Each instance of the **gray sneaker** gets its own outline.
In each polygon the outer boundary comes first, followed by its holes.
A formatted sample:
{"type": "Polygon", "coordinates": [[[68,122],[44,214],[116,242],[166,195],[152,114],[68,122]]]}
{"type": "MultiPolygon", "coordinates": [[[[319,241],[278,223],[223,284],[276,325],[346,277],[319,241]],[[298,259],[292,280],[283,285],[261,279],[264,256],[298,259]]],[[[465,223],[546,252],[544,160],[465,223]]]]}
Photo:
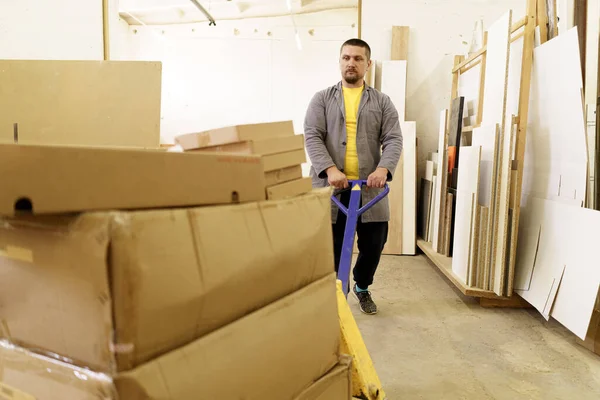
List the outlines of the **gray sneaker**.
{"type": "Polygon", "coordinates": [[[372,299],[370,291],[361,292],[357,292],[355,284],[353,287],[353,293],[359,302],[359,306],[361,311],[366,314],[372,315],[378,312],[376,305],[372,299]]]}

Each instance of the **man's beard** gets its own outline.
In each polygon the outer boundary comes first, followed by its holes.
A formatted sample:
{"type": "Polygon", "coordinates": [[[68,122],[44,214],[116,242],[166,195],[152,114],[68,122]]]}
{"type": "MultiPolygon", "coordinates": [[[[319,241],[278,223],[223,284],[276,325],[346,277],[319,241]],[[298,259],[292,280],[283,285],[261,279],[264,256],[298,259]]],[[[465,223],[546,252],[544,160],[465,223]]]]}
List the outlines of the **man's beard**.
{"type": "Polygon", "coordinates": [[[347,73],[344,76],[345,81],[350,84],[354,84],[358,82],[362,79],[355,71],[353,74],[347,73]]]}

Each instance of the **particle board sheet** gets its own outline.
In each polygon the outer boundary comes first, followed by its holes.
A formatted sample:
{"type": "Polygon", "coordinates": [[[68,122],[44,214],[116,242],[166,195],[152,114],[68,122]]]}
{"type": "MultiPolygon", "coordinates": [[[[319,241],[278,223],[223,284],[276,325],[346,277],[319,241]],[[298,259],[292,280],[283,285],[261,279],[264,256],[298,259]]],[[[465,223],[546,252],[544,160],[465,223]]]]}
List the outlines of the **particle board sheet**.
{"type": "Polygon", "coordinates": [[[161,89],[161,75],[162,67],[160,62],[122,61],[7,60],[0,61],[0,143],[13,143],[17,134],[19,144],[36,144],[135,147],[159,148],[160,139],[161,89]]]}
{"type": "Polygon", "coordinates": [[[391,61],[383,61],[381,65],[381,92],[388,95],[398,112],[400,122],[405,120],[406,81],[407,71],[407,61],[397,60],[393,60],[391,61]]]}
{"type": "Polygon", "coordinates": [[[416,254],[416,168],[417,164],[416,133],[416,122],[413,121],[409,122],[401,122],[401,127],[403,134],[403,150],[404,156],[402,184],[402,214],[402,254],[407,255],[412,255],[416,254]]]}
{"type": "Polygon", "coordinates": [[[587,177],[587,150],[585,132],[585,121],[581,97],[582,82],[579,57],[579,49],[576,27],[569,31],[534,49],[534,54],[526,145],[524,163],[522,194],[520,201],[521,211],[515,268],[515,287],[521,290],[528,290],[534,266],[534,258],[539,234],[540,224],[528,199],[533,196],[567,203],[579,208],[585,200],[587,177]]]}
{"type": "Polygon", "coordinates": [[[438,157],[437,159],[438,171],[435,189],[433,212],[434,225],[432,241],[432,247],[436,252],[441,253],[442,249],[441,244],[444,213],[446,201],[446,191],[447,169],[443,166],[447,165],[447,127],[448,110],[443,110],[440,114],[438,144],[438,157]]]}
{"type": "Polygon", "coordinates": [[[470,279],[468,279],[469,273],[472,267],[471,257],[472,241],[472,234],[475,223],[476,200],[478,195],[481,151],[481,147],[461,147],[461,157],[459,161],[455,219],[452,269],[454,273],[463,283],[467,284],[470,279]]]}
{"type": "Polygon", "coordinates": [[[428,230],[428,234],[426,240],[426,241],[430,243],[432,242],[434,226],[433,209],[436,199],[437,194],[435,190],[437,183],[437,176],[434,175],[432,181],[432,197],[430,207],[430,213],[428,230]]]}
{"type": "Polygon", "coordinates": [[[418,226],[417,224],[418,232],[418,236],[422,238],[427,238],[429,226],[430,214],[430,210],[432,195],[432,181],[422,178],[421,177],[420,186],[419,203],[418,226]]]}
{"type": "Polygon", "coordinates": [[[391,60],[408,60],[408,50],[410,31],[410,27],[406,26],[392,26],[392,37],[391,60]]]}
{"type": "Polygon", "coordinates": [[[494,213],[494,246],[492,255],[494,274],[494,292],[499,295],[512,295],[512,283],[507,284],[506,276],[511,276],[508,270],[507,250],[510,242],[508,238],[510,182],[511,174],[511,164],[513,157],[517,125],[512,124],[512,120],[519,112],[519,105],[521,81],[524,38],[522,37],[510,44],[506,100],[505,118],[499,144],[499,159],[497,176],[498,176],[494,213]]]}

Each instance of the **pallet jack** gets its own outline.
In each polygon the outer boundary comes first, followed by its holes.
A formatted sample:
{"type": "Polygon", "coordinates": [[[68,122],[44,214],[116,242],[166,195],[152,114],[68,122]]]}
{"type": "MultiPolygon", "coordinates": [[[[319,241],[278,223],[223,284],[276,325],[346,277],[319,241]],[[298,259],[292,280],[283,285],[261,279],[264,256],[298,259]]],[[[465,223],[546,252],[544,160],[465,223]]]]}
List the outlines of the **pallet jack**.
{"type": "Polygon", "coordinates": [[[341,192],[334,193],[332,200],[347,217],[337,279],[337,292],[338,312],[341,329],[341,344],[340,349],[342,353],[348,354],[353,357],[352,370],[352,393],[353,397],[364,400],[382,400],[386,398],[384,391],[358,327],[347,302],[347,297],[349,290],[349,281],[356,230],[358,219],[361,215],[389,194],[389,188],[386,183],[384,190],[368,203],[361,207],[361,187],[367,184],[367,180],[348,180],[351,192],[348,207],[343,206],[336,196],[341,192]]]}

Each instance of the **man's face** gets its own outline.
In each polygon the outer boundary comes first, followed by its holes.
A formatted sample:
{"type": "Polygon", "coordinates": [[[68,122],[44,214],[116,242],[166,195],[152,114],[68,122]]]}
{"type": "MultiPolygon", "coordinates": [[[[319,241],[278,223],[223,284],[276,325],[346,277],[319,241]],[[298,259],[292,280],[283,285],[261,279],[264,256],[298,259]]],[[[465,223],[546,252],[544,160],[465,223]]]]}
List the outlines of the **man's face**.
{"type": "Polygon", "coordinates": [[[354,84],[362,80],[371,64],[371,61],[367,59],[366,48],[355,46],[350,46],[348,45],[343,47],[340,56],[340,68],[343,79],[350,84],[354,84]]]}

